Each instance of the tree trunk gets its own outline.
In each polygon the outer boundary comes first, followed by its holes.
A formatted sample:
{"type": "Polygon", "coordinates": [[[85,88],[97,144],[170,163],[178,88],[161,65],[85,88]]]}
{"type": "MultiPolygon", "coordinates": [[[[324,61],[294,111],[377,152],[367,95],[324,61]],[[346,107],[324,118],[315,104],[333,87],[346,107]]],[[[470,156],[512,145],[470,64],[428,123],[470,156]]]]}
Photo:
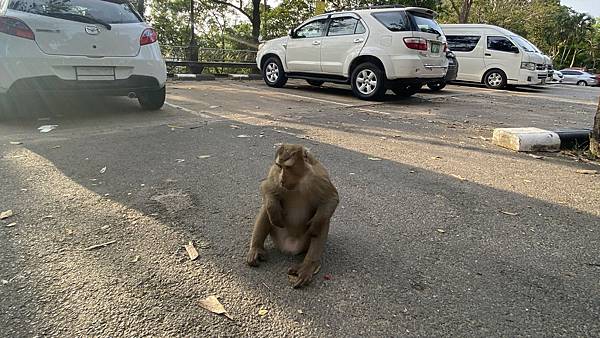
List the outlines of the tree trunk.
{"type": "Polygon", "coordinates": [[[599,102],[596,114],[594,120],[594,124],[591,137],[590,140],[590,150],[593,156],[600,157],[600,99],[599,102]]]}
{"type": "Polygon", "coordinates": [[[137,0],[137,10],[139,14],[143,17],[145,16],[145,0],[137,0]]]}
{"type": "Polygon", "coordinates": [[[463,2],[459,17],[459,23],[464,24],[464,23],[468,23],[468,20],[470,12],[473,2],[473,0],[463,0],[463,2]]]}
{"type": "Polygon", "coordinates": [[[252,21],[251,19],[252,27],[252,36],[253,42],[256,47],[258,47],[260,32],[261,25],[261,21],[260,8],[261,0],[252,0],[252,21]]]}
{"type": "Polygon", "coordinates": [[[580,52],[576,49],[575,49],[570,65],[571,69],[574,65],[575,59],[577,55],[580,52]]]}

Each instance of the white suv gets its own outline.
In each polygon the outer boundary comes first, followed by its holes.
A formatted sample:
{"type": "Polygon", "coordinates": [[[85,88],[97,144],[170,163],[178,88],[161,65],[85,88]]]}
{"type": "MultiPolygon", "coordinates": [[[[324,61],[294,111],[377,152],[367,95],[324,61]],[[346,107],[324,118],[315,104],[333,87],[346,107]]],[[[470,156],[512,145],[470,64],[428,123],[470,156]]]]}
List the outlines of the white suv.
{"type": "Polygon", "coordinates": [[[401,96],[409,96],[417,92],[423,84],[438,83],[443,80],[448,68],[445,39],[441,29],[434,19],[436,13],[428,9],[412,7],[388,7],[384,8],[372,8],[328,13],[311,18],[290,32],[289,36],[268,41],[260,46],[257,56],[257,63],[267,85],[274,87],[283,87],[288,78],[297,78],[306,79],[310,85],[319,86],[325,82],[350,83],[354,94],[361,99],[372,100],[382,99],[388,89],[401,96]]]}
{"type": "Polygon", "coordinates": [[[152,110],[161,108],[165,100],[166,67],[158,45],[156,32],[147,25],[127,0],[0,0],[0,101],[14,101],[19,95],[34,92],[69,93],[89,92],[95,94],[136,97],[143,108],[152,110]]]}

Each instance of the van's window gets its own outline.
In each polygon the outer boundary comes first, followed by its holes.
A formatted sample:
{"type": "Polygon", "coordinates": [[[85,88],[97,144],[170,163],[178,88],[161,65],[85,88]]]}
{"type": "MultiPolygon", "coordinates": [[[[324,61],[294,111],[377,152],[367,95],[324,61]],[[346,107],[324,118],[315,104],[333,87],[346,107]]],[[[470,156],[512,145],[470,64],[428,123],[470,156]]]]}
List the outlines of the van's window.
{"type": "Polygon", "coordinates": [[[431,18],[420,15],[420,13],[410,12],[419,30],[422,32],[430,33],[438,35],[442,35],[442,28],[438,25],[436,21],[431,18]]]}
{"type": "Polygon", "coordinates": [[[136,13],[128,0],[24,0],[12,0],[9,4],[8,8],[13,10],[76,21],[87,18],[98,20],[109,24],[140,23],[141,19],[136,13]]]}
{"type": "Polygon", "coordinates": [[[451,51],[464,52],[470,52],[474,50],[478,43],[481,37],[479,36],[457,36],[447,35],[446,37],[449,48],[451,51]]]}
{"type": "Polygon", "coordinates": [[[366,31],[366,29],[363,24],[359,21],[357,25],[355,30],[355,34],[364,34],[366,31]]]}
{"type": "Polygon", "coordinates": [[[354,34],[358,20],[354,18],[350,17],[343,17],[341,18],[333,18],[330,23],[328,32],[327,36],[331,36],[350,35],[354,34]]]}
{"type": "Polygon", "coordinates": [[[531,44],[530,42],[519,36],[511,36],[512,39],[527,52],[534,52],[536,51],[536,47],[531,44]]]}
{"type": "Polygon", "coordinates": [[[489,36],[487,39],[487,48],[491,50],[494,50],[506,52],[512,52],[513,50],[516,46],[508,39],[504,37],[500,36],[489,36]]]}
{"type": "Polygon", "coordinates": [[[326,27],[326,19],[321,19],[310,22],[296,30],[294,34],[294,38],[309,38],[320,37],[324,35],[326,27]]]}
{"type": "Polygon", "coordinates": [[[387,28],[391,31],[395,32],[402,31],[409,31],[411,30],[409,22],[406,16],[404,11],[394,11],[390,12],[386,12],[374,13],[372,15],[381,23],[387,28]]]}

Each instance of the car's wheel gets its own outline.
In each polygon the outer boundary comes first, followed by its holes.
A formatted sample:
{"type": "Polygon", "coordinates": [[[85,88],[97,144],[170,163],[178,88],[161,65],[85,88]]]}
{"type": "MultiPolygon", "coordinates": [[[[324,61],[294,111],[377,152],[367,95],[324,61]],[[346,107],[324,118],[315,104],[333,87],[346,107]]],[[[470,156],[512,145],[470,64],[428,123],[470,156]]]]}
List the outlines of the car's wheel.
{"type": "Polygon", "coordinates": [[[441,81],[441,82],[432,83],[428,83],[427,85],[430,89],[432,91],[439,91],[446,87],[446,83],[445,81],[441,81]]]}
{"type": "Polygon", "coordinates": [[[144,110],[159,110],[164,104],[166,97],[166,86],[156,91],[150,91],[142,92],[137,94],[139,103],[144,110]]]}
{"type": "Polygon", "coordinates": [[[312,86],[319,87],[323,85],[324,83],[324,81],[316,80],[306,80],[308,84],[312,86]]]}
{"type": "Polygon", "coordinates": [[[392,89],[392,90],[397,96],[402,97],[410,97],[418,92],[422,87],[422,85],[411,84],[409,85],[403,85],[392,89]]]}
{"type": "Polygon", "coordinates": [[[279,88],[283,87],[287,82],[287,77],[284,71],[281,61],[276,57],[270,57],[264,64],[262,68],[263,79],[268,86],[279,88]]]}
{"type": "Polygon", "coordinates": [[[507,83],[507,79],[506,75],[503,71],[495,69],[488,71],[484,76],[484,83],[488,88],[497,89],[502,89],[506,87],[507,83]]]}
{"type": "Polygon", "coordinates": [[[578,81],[577,84],[579,86],[586,86],[588,85],[587,82],[582,80],[583,81],[578,81]]]}
{"type": "Polygon", "coordinates": [[[353,70],[351,78],[351,85],[354,95],[363,100],[381,100],[385,95],[386,89],[385,84],[386,80],[384,72],[380,67],[370,62],[366,62],[358,66],[353,70]]]}

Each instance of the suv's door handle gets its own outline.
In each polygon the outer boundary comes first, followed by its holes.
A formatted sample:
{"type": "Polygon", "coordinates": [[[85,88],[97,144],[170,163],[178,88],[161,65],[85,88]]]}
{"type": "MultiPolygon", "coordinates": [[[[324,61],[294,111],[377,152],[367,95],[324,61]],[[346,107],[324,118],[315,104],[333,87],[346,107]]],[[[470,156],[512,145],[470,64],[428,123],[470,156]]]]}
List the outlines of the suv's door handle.
{"type": "Polygon", "coordinates": [[[491,53],[485,53],[485,56],[492,56],[491,53]]]}
{"type": "Polygon", "coordinates": [[[364,42],[364,39],[362,38],[357,38],[352,41],[355,43],[360,43],[364,42]]]}
{"type": "Polygon", "coordinates": [[[312,44],[315,45],[319,45],[322,43],[320,41],[316,40],[315,42],[314,40],[312,44]]]}

